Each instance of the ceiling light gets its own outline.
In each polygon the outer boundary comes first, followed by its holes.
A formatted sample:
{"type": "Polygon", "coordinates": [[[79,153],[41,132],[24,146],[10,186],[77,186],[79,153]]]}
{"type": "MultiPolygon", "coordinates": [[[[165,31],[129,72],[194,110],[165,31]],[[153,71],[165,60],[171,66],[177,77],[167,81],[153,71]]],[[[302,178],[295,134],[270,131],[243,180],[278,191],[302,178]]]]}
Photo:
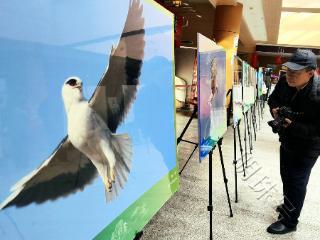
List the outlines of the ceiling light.
{"type": "Polygon", "coordinates": [[[182,0],[172,0],[173,5],[176,7],[180,7],[182,4],[182,0]]]}
{"type": "Polygon", "coordinates": [[[320,8],[320,4],[319,0],[310,0],[306,1],[296,0],[283,0],[282,5],[283,8],[320,8]]]}
{"type": "Polygon", "coordinates": [[[282,44],[298,46],[310,46],[319,47],[320,32],[318,24],[320,21],[320,13],[309,13],[287,12],[282,12],[280,22],[279,31],[278,44],[282,44]]]}

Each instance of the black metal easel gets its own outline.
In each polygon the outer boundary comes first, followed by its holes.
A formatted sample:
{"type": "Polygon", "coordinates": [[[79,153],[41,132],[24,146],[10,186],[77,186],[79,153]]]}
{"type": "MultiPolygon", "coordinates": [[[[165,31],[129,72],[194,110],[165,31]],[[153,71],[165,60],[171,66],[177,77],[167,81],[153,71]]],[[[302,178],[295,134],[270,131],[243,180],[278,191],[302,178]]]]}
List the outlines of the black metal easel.
{"type": "Polygon", "coordinates": [[[237,124],[233,127],[234,139],[234,159],[233,163],[234,165],[235,183],[235,201],[237,204],[238,200],[238,186],[237,169],[237,165],[238,161],[237,157],[237,153],[236,134],[237,136],[236,131],[238,134],[239,145],[240,151],[242,164],[244,177],[246,176],[244,163],[243,158],[243,149],[241,140],[240,129],[240,121],[242,120],[239,120],[237,124]],[[237,132],[236,130],[237,128],[237,132]]]}
{"type": "Polygon", "coordinates": [[[263,121],[264,107],[265,101],[261,95],[261,97],[259,102],[260,108],[260,112],[261,118],[263,121]]]}
{"type": "Polygon", "coordinates": [[[258,128],[260,131],[261,127],[261,114],[260,103],[260,99],[258,99],[256,103],[258,114],[258,128]]]}
{"type": "Polygon", "coordinates": [[[246,113],[245,112],[246,116],[246,120],[248,135],[249,145],[249,149],[251,155],[252,153],[253,148],[252,139],[252,131],[250,121],[249,112],[251,108],[250,107],[246,113]]]}
{"type": "MultiPolygon", "coordinates": [[[[237,167],[238,160],[237,157],[237,141],[236,132],[238,133],[238,137],[240,150],[242,165],[243,169],[244,177],[246,176],[245,172],[245,168],[243,158],[243,151],[241,139],[240,130],[240,124],[241,120],[238,120],[238,121],[235,126],[235,123],[233,123],[233,127],[234,143],[234,159],[233,163],[234,165],[235,185],[235,201],[237,204],[238,200],[238,186],[237,167]],[[236,130],[237,128],[237,132],[236,130]]],[[[231,103],[229,107],[227,116],[228,120],[228,127],[230,124],[231,112],[233,112],[233,104],[232,106],[233,99],[233,95],[232,91],[229,90],[227,95],[227,97],[230,91],[231,98],[230,96],[230,101],[231,103]]]]}
{"type": "Polygon", "coordinates": [[[228,185],[227,186],[228,180],[226,176],[226,173],[224,163],[222,150],[221,145],[222,147],[222,142],[223,138],[222,138],[220,139],[219,139],[218,143],[218,147],[219,151],[220,159],[222,170],[222,172],[224,180],[225,187],[227,195],[228,205],[229,205],[230,217],[233,217],[233,213],[232,211],[230,198],[229,194],[228,185]]]}
{"type": "Polygon", "coordinates": [[[233,109],[233,94],[232,89],[233,88],[229,89],[226,95],[226,99],[230,94],[230,99],[229,106],[227,108],[227,127],[231,125],[230,122],[231,117],[233,109]]]}
{"type": "Polygon", "coordinates": [[[254,139],[256,142],[256,131],[257,131],[256,127],[256,123],[255,119],[256,115],[255,104],[253,104],[253,106],[251,108],[251,122],[253,129],[254,139]]]}
{"type": "Polygon", "coordinates": [[[245,167],[247,168],[248,157],[247,144],[247,130],[246,117],[246,113],[244,112],[244,108],[243,110],[244,126],[244,136],[245,152],[245,167]]]}
{"type": "Polygon", "coordinates": [[[213,238],[213,234],[212,230],[213,224],[213,218],[212,220],[213,214],[212,196],[212,151],[213,151],[212,149],[209,153],[209,195],[209,204],[207,208],[208,212],[209,210],[210,220],[210,230],[209,228],[210,236],[210,240],[214,239],[213,238]]]}
{"type": "Polygon", "coordinates": [[[188,140],[184,140],[183,137],[189,126],[194,118],[196,117],[197,113],[197,109],[198,109],[197,105],[195,105],[193,111],[193,112],[188,121],[182,132],[178,138],[177,139],[177,146],[181,141],[186,142],[192,144],[195,146],[192,152],[188,158],[186,162],[182,168],[179,172],[179,175],[181,175],[181,174],[187,165],[196,149],[197,149],[198,145],[199,144],[188,140]]]}
{"type": "MultiPolygon", "coordinates": [[[[212,175],[213,177],[212,171],[213,173],[212,166],[213,159],[212,157],[212,153],[215,148],[215,145],[212,150],[209,153],[209,203],[207,209],[209,211],[210,219],[210,230],[209,228],[210,234],[210,240],[214,239],[213,238],[213,233],[212,229],[213,225],[213,211],[212,194],[212,190],[213,180],[212,175]]],[[[231,215],[228,216],[233,217],[233,214],[231,204],[228,187],[227,182],[228,184],[228,178],[227,180],[225,169],[222,151],[221,147],[222,143],[222,137],[218,142],[218,146],[220,158],[225,187],[227,195],[228,202],[230,214],[231,215]]]]}
{"type": "Polygon", "coordinates": [[[141,232],[137,232],[134,238],[133,239],[133,240],[137,240],[141,239],[141,238],[143,235],[143,231],[139,231],[141,232]]]}

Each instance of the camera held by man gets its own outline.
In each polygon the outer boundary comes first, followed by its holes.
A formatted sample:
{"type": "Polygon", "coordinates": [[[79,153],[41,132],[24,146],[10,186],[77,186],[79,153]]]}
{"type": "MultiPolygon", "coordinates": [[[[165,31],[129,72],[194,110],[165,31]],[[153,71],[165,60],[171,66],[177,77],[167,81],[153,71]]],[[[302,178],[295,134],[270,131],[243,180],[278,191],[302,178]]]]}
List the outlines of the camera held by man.
{"type": "Polygon", "coordinates": [[[277,112],[277,118],[273,119],[275,120],[268,121],[268,125],[272,128],[273,133],[279,133],[283,129],[283,125],[287,124],[285,119],[288,119],[292,121],[296,120],[302,113],[300,113],[292,111],[290,107],[282,106],[284,107],[279,108],[277,112]]]}

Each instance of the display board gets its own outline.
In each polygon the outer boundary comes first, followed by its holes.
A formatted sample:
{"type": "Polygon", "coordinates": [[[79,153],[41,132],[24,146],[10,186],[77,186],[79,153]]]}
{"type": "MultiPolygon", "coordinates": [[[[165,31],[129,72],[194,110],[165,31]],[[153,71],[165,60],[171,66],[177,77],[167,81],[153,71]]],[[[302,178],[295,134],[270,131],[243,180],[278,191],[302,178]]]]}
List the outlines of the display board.
{"type": "Polygon", "coordinates": [[[234,127],[236,127],[238,123],[242,118],[243,114],[242,115],[243,101],[243,96],[242,91],[243,93],[242,84],[242,60],[239,58],[235,57],[234,60],[234,72],[233,93],[233,119],[234,127]]]}
{"type": "Polygon", "coordinates": [[[223,136],[227,129],[226,97],[226,54],[224,49],[216,44],[211,40],[198,33],[198,120],[200,155],[200,160],[206,157],[218,140],[223,136]]]}
{"type": "Polygon", "coordinates": [[[179,187],[176,157],[176,141],[174,123],[174,96],[173,15],[152,0],[144,0],[40,1],[23,2],[14,0],[1,3],[0,63],[0,111],[5,114],[0,114],[0,239],[30,239],[35,240],[78,239],[132,239],[179,187]]]}
{"type": "Polygon", "coordinates": [[[256,69],[250,66],[249,67],[249,75],[250,81],[252,85],[254,90],[254,94],[251,100],[251,101],[253,100],[252,104],[254,104],[254,103],[256,100],[258,94],[257,89],[258,91],[257,86],[257,73],[256,69]]]}
{"type": "Polygon", "coordinates": [[[243,61],[242,64],[243,90],[243,96],[244,108],[244,112],[247,112],[254,103],[255,99],[255,89],[253,76],[252,72],[253,72],[251,67],[250,66],[247,62],[243,61]]]}
{"type": "Polygon", "coordinates": [[[264,85],[263,78],[263,70],[261,66],[258,70],[257,75],[257,84],[258,94],[258,98],[260,99],[263,93],[263,83],[264,85]]]}

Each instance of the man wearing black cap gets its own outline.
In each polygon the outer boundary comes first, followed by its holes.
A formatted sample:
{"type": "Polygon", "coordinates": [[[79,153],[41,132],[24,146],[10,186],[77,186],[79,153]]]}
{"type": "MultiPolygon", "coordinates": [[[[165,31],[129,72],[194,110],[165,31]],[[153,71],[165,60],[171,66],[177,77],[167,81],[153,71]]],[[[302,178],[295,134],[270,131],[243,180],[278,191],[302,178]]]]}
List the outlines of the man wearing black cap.
{"type": "Polygon", "coordinates": [[[286,76],[279,81],[269,99],[268,103],[270,107],[271,113],[274,118],[273,125],[278,125],[281,127],[272,130],[279,133],[279,139],[281,143],[280,150],[280,173],[283,184],[283,189],[284,201],[282,205],[278,206],[277,210],[280,214],[278,220],[267,228],[267,232],[275,234],[284,234],[295,230],[298,223],[298,219],[303,206],[308,182],[311,171],[320,153],[320,79],[314,73],[317,66],[316,57],[314,53],[309,50],[298,49],[293,55],[291,59],[283,65],[287,68],[286,76]],[[285,115],[284,106],[292,114],[285,115]]]}

